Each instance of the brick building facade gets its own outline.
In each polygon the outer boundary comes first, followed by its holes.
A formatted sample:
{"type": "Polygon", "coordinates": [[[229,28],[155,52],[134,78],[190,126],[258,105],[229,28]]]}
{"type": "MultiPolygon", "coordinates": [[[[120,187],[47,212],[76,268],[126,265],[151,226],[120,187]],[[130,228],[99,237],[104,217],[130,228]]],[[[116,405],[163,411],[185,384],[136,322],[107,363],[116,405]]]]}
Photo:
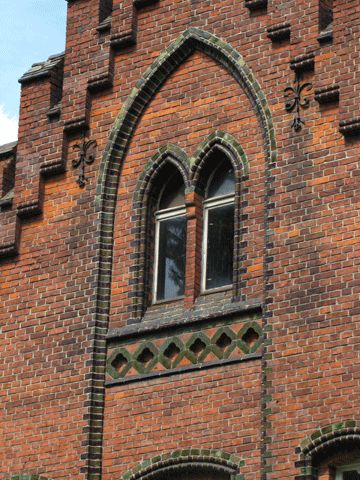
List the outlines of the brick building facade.
{"type": "Polygon", "coordinates": [[[66,50],[31,68],[20,80],[22,87],[18,142],[0,147],[1,394],[0,441],[0,479],[138,480],[203,480],[358,479],[360,458],[360,353],[360,220],[360,79],[360,3],[356,0],[68,0],[66,50]],[[214,288],[208,275],[213,260],[231,267],[231,280],[220,279],[214,288]],[[171,254],[167,252],[172,237],[162,227],[175,218],[183,223],[171,254]],[[232,186],[220,198],[210,192],[228,171],[232,186]],[[212,248],[212,229],[218,225],[223,248],[212,248]],[[226,208],[234,213],[213,223],[210,216],[226,208]],[[175,283],[179,288],[175,294],[168,289],[175,283]]]}

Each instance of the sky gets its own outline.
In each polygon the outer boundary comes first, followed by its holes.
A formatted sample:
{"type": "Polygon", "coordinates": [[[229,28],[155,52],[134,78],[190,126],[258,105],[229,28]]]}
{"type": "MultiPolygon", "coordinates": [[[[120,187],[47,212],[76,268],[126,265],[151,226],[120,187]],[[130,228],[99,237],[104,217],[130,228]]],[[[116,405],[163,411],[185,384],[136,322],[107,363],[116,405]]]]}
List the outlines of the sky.
{"type": "Polygon", "coordinates": [[[13,141],[17,139],[17,132],[20,95],[20,85],[17,80],[35,63],[46,60],[50,55],[64,51],[65,45],[66,10],[68,3],[64,0],[0,0],[0,16],[1,20],[0,37],[0,145],[13,141]]]}

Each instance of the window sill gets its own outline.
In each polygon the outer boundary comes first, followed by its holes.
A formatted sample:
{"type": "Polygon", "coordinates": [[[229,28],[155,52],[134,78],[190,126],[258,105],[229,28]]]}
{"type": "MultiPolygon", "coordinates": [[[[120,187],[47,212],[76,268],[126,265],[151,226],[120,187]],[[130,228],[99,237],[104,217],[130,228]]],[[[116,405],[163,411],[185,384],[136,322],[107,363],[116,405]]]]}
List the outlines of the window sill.
{"type": "Polygon", "coordinates": [[[133,338],[173,328],[181,328],[185,326],[211,321],[215,319],[238,315],[261,313],[262,309],[262,299],[255,299],[245,302],[231,302],[231,296],[226,295],[229,291],[223,292],[213,292],[214,304],[207,308],[209,296],[199,296],[193,310],[184,310],[182,304],[182,299],[165,304],[159,305],[153,305],[149,307],[143,319],[137,323],[131,324],[121,328],[113,329],[108,330],[107,341],[112,341],[118,339],[133,338]],[[221,294],[224,298],[225,302],[221,305],[216,301],[221,294]],[[166,312],[168,306],[169,315],[162,318],[164,311],[166,312]],[[200,302],[202,298],[205,302],[200,302]]]}
{"type": "Polygon", "coordinates": [[[200,295],[201,296],[209,295],[218,293],[219,292],[223,292],[232,291],[233,285],[231,284],[232,285],[228,285],[220,287],[210,289],[202,291],[200,295]]]}

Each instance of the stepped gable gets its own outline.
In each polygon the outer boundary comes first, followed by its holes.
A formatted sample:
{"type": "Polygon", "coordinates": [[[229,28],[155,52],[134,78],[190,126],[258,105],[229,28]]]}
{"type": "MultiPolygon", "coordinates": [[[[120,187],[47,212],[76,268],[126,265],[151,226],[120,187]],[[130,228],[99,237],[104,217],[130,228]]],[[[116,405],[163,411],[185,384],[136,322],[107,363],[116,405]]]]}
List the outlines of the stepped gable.
{"type": "Polygon", "coordinates": [[[17,144],[17,140],[12,142],[1,145],[0,146],[0,158],[1,160],[6,158],[11,155],[13,155],[16,149],[17,144]]]}
{"type": "Polygon", "coordinates": [[[22,76],[19,80],[19,83],[23,84],[37,80],[41,78],[45,78],[49,76],[53,73],[55,69],[60,67],[63,63],[65,54],[63,51],[62,53],[51,55],[46,61],[34,63],[22,76]]]}
{"type": "Polygon", "coordinates": [[[11,206],[13,195],[16,156],[17,140],[0,146],[0,211],[5,208],[11,206]]]}
{"type": "Polygon", "coordinates": [[[360,23],[359,0],[67,0],[66,51],[34,64],[21,78],[19,141],[0,146],[0,340],[1,414],[0,480],[167,480],[285,480],[346,480],[360,478],[359,362],[360,326],[359,291],[360,278],[359,179],[360,132],[358,60],[360,23]]]}

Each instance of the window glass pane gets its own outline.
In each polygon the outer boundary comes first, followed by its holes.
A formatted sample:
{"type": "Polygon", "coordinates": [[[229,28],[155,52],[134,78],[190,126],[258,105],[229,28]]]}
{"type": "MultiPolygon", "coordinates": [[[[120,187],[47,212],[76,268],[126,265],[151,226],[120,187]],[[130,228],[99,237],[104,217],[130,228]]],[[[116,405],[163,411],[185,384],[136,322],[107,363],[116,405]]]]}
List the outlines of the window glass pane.
{"type": "Polygon", "coordinates": [[[205,289],[210,289],[232,284],[233,268],[233,248],[234,226],[234,204],[230,204],[223,206],[216,207],[208,210],[208,223],[206,267],[205,289]]]}
{"type": "Polygon", "coordinates": [[[171,472],[173,473],[164,474],[156,478],[156,480],[230,480],[230,475],[222,472],[216,472],[209,470],[197,470],[193,469],[182,473],[177,473],[171,472]]]}
{"type": "Polygon", "coordinates": [[[180,216],[160,221],[159,229],[158,258],[157,293],[157,300],[161,300],[184,295],[185,258],[186,238],[186,216],[180,216]]]}
{"type": "Polygon", "coordinates": [[[229,194],[234,193],[235,184],[234,173],[233,169],[230,163],[226,161],[215,171],[209,182],[207,194],[207,198],[210,198],[229,194]]]}
{"type": "Polygon", "coordinates": [[[155,477],[156,480],[230,480],[230,476],[228,473],[216,471],[206,468],[184,468],[183,471],[178,472],[174,471],[168,473],[164,473],[160,474],[155,477]]]}
{"type": "Polygon", "coordinates": [[[181,174],[177,172],[170,177],[161,195],[159,203],[159,208],[160,210],[184,205],[185,201],[184,198],[185,192],[185,188],[181,174]]]}

